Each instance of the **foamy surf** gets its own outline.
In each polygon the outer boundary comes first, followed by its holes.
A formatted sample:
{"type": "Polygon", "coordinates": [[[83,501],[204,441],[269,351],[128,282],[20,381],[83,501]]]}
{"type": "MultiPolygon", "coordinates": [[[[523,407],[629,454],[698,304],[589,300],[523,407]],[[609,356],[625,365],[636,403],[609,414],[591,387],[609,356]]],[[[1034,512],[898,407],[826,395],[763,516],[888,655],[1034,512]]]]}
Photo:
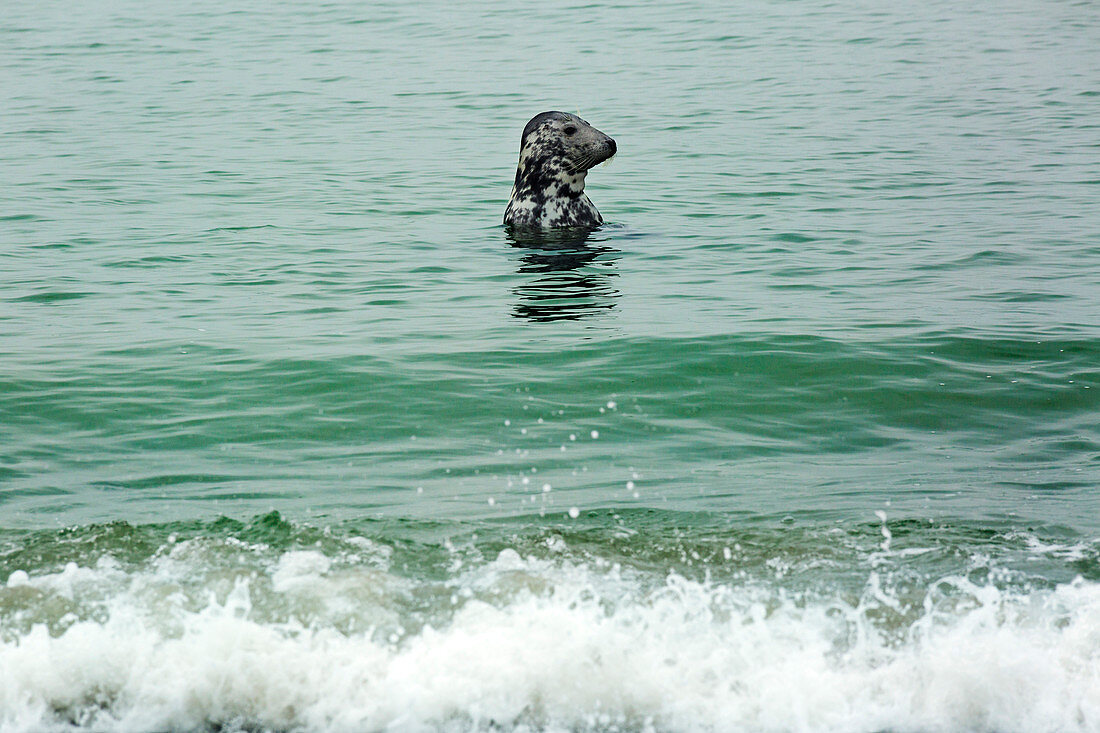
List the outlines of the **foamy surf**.
{"type": "MultiPolygon", "coordinates": [[[[719,547],[711,567],[689,547],[676,568],[656,567],[667,553],[630,560],[628,554],[551,534],[532,542],[443,545],[440,563],[413,567],[403,549],[358,536],[284,547],[232,538],[171,538],[145,558],[122,561],[109,552],[50,569],[11,570],[0,589],[0,730],[189,731],[207,730],[334,731],[732,731],[1100,731],[1100,584],[1080,578],[1058,583],[1034,583],[979,553],[966,557],[951,573],[923,578],[912,563],[936,548],[890,548],[890,539],[864,544],[845,557],[809,557],[800,552],[759,555],[739,545],[719,547]],[[854,583],[785,582],[810,568],[843,563],[854,583]]],[[[1027,536],[1016,544],[1049,559],[1068,549],[1027,536]]],[[[1095,555],[1095,546],[1083,545],[1076,554],[1095,555]]]]}

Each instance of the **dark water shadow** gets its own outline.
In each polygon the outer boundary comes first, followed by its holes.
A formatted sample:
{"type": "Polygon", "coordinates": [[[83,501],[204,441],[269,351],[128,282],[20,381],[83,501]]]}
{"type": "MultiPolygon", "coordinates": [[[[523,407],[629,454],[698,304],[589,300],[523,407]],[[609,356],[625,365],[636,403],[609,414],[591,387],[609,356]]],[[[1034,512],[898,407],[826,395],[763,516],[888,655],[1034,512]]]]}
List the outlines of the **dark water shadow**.
{"type": "Polygon", "coordinates": [[[621,251],[606,244],[606,235],[600,236],[600,229],[575,228],[545,231],[518,230],[505,227],[506,238],[512,246],[521,249],[518,272],[526,280],[513,290],[517,300],[512,316],[536,322],[582,319],[612,310],[620,293],[612,284],[612,279],[618,275],[614,270],[614,262],[622,255],[621,251]]]}

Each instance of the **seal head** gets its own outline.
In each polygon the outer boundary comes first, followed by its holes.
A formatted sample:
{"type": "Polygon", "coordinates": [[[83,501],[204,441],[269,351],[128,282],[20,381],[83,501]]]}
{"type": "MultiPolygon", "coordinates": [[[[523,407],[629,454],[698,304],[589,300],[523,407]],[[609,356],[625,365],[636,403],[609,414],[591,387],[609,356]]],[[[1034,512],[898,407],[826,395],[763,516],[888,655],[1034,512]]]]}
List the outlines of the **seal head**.
{"type": "Polygon", "coordinates": [[[529,121],[523,130],[520,155],[514,184],[504,217],[504,224],[521,228],[595,227],[603,223],[601,215],[584,192],[585,178],[589,169],[614,155],[617,148],[614,140],[575,115],[554,111],[538,114],[529,121]]]}

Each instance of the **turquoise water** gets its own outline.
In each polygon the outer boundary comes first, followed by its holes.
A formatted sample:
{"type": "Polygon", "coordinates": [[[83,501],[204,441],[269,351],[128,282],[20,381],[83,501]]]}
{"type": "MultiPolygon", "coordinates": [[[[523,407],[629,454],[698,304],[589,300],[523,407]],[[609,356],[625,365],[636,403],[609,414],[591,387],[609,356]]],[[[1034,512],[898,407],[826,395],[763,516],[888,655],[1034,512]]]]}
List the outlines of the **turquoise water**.
{"type": "Polygon", "coordinates": [[[1090,3],[752,4],[360,4],[216,3],[14,4],[0,28],[0,171],[0,731],[535,731],[1100,731],[1100,173],[1100,9],[1090,3]],[[519,241],[500,227],[525,121],[548,108],[577,112],[618,141],[618,156],[589,173],[587,191],[609,224],[578,242],[519,241]]]}

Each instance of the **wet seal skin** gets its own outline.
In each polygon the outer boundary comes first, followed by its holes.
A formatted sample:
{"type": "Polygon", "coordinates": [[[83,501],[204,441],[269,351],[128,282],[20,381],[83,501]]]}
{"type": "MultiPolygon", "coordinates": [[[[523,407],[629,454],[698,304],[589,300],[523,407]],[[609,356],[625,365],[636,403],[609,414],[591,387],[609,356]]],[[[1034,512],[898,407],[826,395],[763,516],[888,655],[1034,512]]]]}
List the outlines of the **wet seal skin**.
{"type": "Polygon", "coordinates": [[[613,156],[617,149],[615,141],[575,115],[550,110],[537,115],[529,121],[523,130],[520,155],[514,184],[504,217],[504,225],[523,228],[594,227],[604,223],[601,215],[584,192],[585,178],[589,169],[613,156]]]}

